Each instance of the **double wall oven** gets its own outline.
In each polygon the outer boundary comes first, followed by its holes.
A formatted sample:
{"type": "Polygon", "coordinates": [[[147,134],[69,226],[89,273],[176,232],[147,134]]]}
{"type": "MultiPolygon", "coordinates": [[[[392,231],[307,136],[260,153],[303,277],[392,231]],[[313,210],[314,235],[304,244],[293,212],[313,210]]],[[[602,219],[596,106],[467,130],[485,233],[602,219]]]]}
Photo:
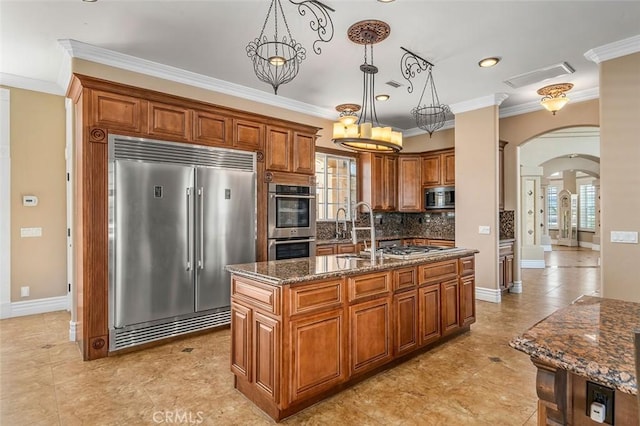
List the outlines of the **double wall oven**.
{"type": "Polygon", "coordinates": [[[315,256],[316,212],[315,186],[309,185],[294,185],[270,183],[268,189],[268,213],[267,217],[268,243],[268,260],[276,260],[315,256]]]}

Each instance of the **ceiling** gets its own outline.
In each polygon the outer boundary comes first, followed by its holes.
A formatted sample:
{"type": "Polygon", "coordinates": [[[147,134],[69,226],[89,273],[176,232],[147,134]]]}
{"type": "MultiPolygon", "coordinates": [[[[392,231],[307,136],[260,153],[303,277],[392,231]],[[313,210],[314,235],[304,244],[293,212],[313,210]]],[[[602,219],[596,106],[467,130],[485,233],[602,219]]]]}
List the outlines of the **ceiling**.
{"type": "Polygon", "coordinates": [[[435,64],[433,74],[441,103],[451,105],[502,92],[508,95],[500,110],[514,111],[538,101],[537,89],[547,84],[569,82],[575,85],[569,96],[575,100],[597,97],[598,66],[583,55],[591,49],[640,34],[640,1],[434,1],[400,0],[386,4],[375,0],[324,0],[336,11],[331,14],[335,28],[334,40],[321,44],[322,53],[316,56],[311,49],[316,34],[309,28],[309,18],[299,16],[295,6],[286,0],[282,4],[293,37],[307,49],[307,58],[302,62],[298,76],[290,83],[280,86],[276,98],[270,86],[257,79],[245,51],[245,46],[259,35],[269,6],[269,0],[162,1],[105,0],[89,3],[79,0],[57,1],[0,1],[0,76],[23,77],[56,83],[64,61],[64,52],[57,40],[70,39],[108,50],[163,64],[239,85],[250,91],[259,91],[272,104],[290,100],[314,106],[320,115],[329,118],[337,117],[334,107],[341,103],[361,103],[363,47],[350,42],[346,35],[348,27],[359,20],[380,19],[392,27],[389,37],[374,47],[374,63],[379,69],[376,79],[376,93],[389,93],[390,100],[376,105],[379,122],[404,130],[416,128],[408,112],[417,105],[426,77],[423,72],[415,78],[413,93],[409,93],[400,68],[403,46],[435,64]],[[514,89],[503,82],[509,78],[565,61],[575,69],[575,73],[514,89]],[[503,60],[493,68],[480,68],[477,61],[488,56],[499,56],[503,60]],[[392,88],[384,83],[391,80],[404,84],[399,88],[392,88]]]}

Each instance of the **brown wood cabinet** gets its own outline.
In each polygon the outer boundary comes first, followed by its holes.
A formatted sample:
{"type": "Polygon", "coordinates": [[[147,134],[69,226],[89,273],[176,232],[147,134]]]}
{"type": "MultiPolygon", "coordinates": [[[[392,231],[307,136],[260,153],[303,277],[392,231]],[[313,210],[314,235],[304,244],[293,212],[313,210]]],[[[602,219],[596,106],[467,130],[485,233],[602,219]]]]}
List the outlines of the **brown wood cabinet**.
{"type": "Polygon", "coordinates": [[[507,291],[513,286],[514,276],[514,241],[501,241],[499,244],[498,271],[499,275],[499,286],[502,291],[507,291]]]}
{"type": "Polygon", "coordinates": [[[398,211],[407,212],[420,212],[424,210],[423,201],[423,197],[421,181],[421,164],[422,160],[419,155],[401,155],[398,159],[398,211]]]}
{"type": "MultiPolygon", "coordinates": [[[[84,360],[106,357],[109,353],[108,288],[109,265],[108,242],[108,142],[111,134],[245,150],[257,152],[257,188],[260,195],[268,178],[308,182],[314,171],[314,141],[318,128],[274,118],[82,75],[74,73],[67,94],[75,104],[74,150],[76,171],[74,181],[75,203],[73,236],[76,264],[76,285],[78,328],[78,343],[84,360]],[[280,133],[271,141],[269,157],[277,172],[266,173],[265,160],[265,130],[267,126],[285,134],[284,153],[280,133]]],[[[258,259],[266,259],[266,196],[257,199],[258,259]]],[[[234,353],[237,371],[250,367],[252,361],[234,353]]],[[[261,319],[259,331],[263,336],[269,326],[261,319]]],[[[232,313],[232,321],[241,321],[241,311],[237,310],[232,313]]],[[[246,338],[252,335],[254,326],[249,324],[246,338]]],[[[257,320],[252,317],[243,319],[252,324],[257,320]]],[[[266,389],[274,384],[265,382],[266,389]]],[[[260,370],[260,380],[266,379],[260,370]]],[[[274,333],[282,332],[275,328],[274,333]]]]}
{"type": "Polygon", "coordinates": [[[397,358],[428,349],[445,335],[465,331],[475,320],[475,299],[470,296],[473,291],[473,255],[461,258],[329,279],[277,286],[236,275],[232,275],[232,337],[231,371],[235,374],[235,387],[273,418],[280,420],[377,371],[397,358]]]}
{"type": "Polygon", "coordinates": [[[294,132],[287,128],[281,128],[268,125],[266,130],[267,134],[265,146],[265,166],[266,170],[304,174],[311,175],[315,174],[315,136],[298,132],[294,132]]]}
{"type": "Polygon", "coordinates": [[[362,243],[355,244],[349,243],[332,243],[328,244],[316,244],[316,255],[320,256],[338,254],[347,254],[351,253],[356,254],[362,252],[362,243]]]}
{"type": "Polygon", "coordinates": [[[421,169],[422,181],[422,186],[427,187],[452,186],[455,185],[455,153],[453,149],[429,152],[422,154],[422,165],[421,169]]]}
{"type": "Polygon", "coordinates": [[[362,200],[370,204],[373,210],[382,211],[393,211],[396,209],[397,197],[397,169],[398,155],[393,155],[366,153],[360,154],[360,167],[359,180],[362,193],[362,200]]]}

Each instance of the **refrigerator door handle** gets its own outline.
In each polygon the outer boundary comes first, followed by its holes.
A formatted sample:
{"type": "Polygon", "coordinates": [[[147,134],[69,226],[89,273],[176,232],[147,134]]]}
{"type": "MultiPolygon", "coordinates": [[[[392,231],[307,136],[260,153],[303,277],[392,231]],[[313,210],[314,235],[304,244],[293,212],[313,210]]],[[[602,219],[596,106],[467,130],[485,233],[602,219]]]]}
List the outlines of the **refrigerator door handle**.
{"type": "Polygon", "coordinates": [[[280,198],[299,199],[314,199],[317,197],[314,195],[291,195],[275,194],[271,194],[271,198],[280,198]]]}
{"type": "Polygon", "coordinates": [[[278,241],[276,240],[270,240],[269,245],[271,246],[276,245],[289,244],[300,243],[304,243],[315,242],[315,241],[315,238],[307,239],[302,240],[296,239],[290,239],[278,241]]]}
{"type": "Polygon", "coordinates": [[[197,265],[200,270],[204,269],[204,188],[200,187],[198,190],[199,204],[199,220],[200,218],[199,229],[200,233],[199,238],[199,257],[197,265]]]}
{"type": "Polygon", "coordinates": [[[187,256],[186,267],[186,271],[191,271],[192,267],[192,251],[191,246],[192,248],[191,225],[191,188],[186,188],[187,216],[186,214],[187,236],[187,243],[186,252],[187,256]]]}

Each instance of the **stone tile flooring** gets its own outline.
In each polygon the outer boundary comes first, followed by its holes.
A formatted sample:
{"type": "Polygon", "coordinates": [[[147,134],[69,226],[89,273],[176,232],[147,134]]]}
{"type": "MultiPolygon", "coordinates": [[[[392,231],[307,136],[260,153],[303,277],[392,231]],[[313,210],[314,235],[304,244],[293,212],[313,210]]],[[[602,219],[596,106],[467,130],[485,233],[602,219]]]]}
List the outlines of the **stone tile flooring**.
{"type": "MultiPolygon", "coordinates": [[[[0,321],[0,425],[138,425],[151,424],[264,425],[274,423],[233,388],[229,364],[230,334],[228,329],[181,340],[151,349],[89,362],[82,362],[75,344],[68,342],[68,312],[55,312],[0,321]]],[[[600,273],[598,252],[584,249],[554,247],[554,251],[546,254],[547,269],[523,269],[523,294],[505,294],[501,305],[477,301],[477,320],[470,332],[394,368],[386,371],[284,420],[282,424],[332,425],[536,425],[535,369],[526,355],[508,347],[509,340],[543,318],[583,294],[592,294],[599,289],[600,273]]]]}

